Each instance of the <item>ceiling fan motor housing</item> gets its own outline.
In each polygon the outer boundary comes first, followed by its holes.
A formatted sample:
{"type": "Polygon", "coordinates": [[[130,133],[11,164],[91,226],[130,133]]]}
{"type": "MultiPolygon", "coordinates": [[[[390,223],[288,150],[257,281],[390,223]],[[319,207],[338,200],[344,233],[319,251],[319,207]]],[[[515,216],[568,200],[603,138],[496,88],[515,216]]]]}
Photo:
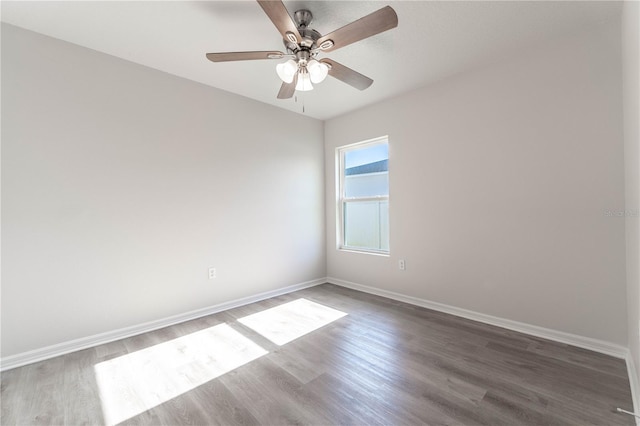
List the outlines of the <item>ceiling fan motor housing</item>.
{"type": "Polygon", "coordinates": [[[299,44],[285,37],[283,40],[285,46],[289,53],[295,54],[301,50],[310,50],[314,48],[316,41],[322,36],[319,32],[313,29],[308,28],[308,25],[312,22],[313,18],[312,12],[306,9],[302,9],[294,12],[294,19],[299,33],[302,38],[299,44]]]}

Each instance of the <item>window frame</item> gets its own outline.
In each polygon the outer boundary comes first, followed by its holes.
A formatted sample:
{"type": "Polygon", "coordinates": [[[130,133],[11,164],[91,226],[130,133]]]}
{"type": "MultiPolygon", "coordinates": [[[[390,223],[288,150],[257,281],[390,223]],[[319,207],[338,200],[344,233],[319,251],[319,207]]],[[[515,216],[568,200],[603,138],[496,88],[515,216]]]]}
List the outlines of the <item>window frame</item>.
{"type": "MultiPolygon", "coordinates": [[[[389,195],[360,197],[345,197],[345,153],[353,150],[365,148],[369,146],[380,145],[386,143],[388,148],[390,144],[388,135],[380,137],[342,146],[336,147],[336,232],[337,250],[384,256],[390,256],[391,250],[390,231],[388,231],[389,246],[388,250],[347,246],[345,243],[345,228],[344,213],[346,203],[350,201],[387,201],[390,207],[389,195]]],[[[389,166],[386,174],[389,174],[389,166]]],[[[386,161],[390,162],[388,156],[386,161]]]]}

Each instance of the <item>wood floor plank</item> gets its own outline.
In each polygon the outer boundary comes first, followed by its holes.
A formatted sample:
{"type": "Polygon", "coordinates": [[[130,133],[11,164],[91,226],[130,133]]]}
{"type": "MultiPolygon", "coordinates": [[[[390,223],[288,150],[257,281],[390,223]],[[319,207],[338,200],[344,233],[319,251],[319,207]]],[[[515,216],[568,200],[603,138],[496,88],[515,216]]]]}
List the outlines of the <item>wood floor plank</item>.
{"type": "MultiPolygon", "coordinates": [[[[228,335],[256,345],[258,356],[231,371],[211,362],[224,363],[225,358],[214,352],[192,359],[188,346],[180,350],[175,376],[158,371],[158,377],[173,377],[166,387],[173,390],[187,372],[193,385],[149,406],[144,383],[131,387],[123,382],[123,391],[142,408],[123,414],[123,424],[140,425],[289,425],[316,424],[377,425],[400,424],[463,425],[633,425],[633,418],[615,412],[615,407],[633,410],[625,361],[616,358],[349,289],[327,284],[280,296],[42,362],[2,372],[0,386],[2,403],[0,425],[54,424],[104,424],[105,408],[96,369],[120,360],[124,356],[145,357],[168,342],[184,342],[182,338],[215,327],[227,327],[228,335]],[[291,302],[302,298],[348,314],[281,346],[238,321],[244,317],[291,302]]],[[[237,351],[231,342],[221,342],[217,350],[237,351]]]]}
{"type": "Polygon", "coordinates": [[[28,371],[24,367],[10,370],[2,373],[2,377],[0,381],[0,424],[18,424],[18,419],[24,408],[24,403],[26,398],[23,397],[24,393],[29,391],[25,384],[27,380],[22,377],[28,371]]]}
{"type": "Polygon", "coordinates": [[[216,379],[208,382],[193,390],[191,393],[194,400],[206,414],[207,420],[205,424],[210,425],[248,425],[259,425],[258,421],[243,404],[238,401],[235,397],[220,381],[216,379]]]}
{"type": "MultiPolygon", "coordinates": [[[[319,405],[331,407],[329,411],[335,411],[334,415],[344,416],[344,420],[333,424],[376,425],[401,424],[419,424],[423,422],[405,410],[401,415],[396,413],[403,408],[392,405],[394,401],[386,399],[383,393],[372,393],[355,382],[333,374],[325,373],[307,384],[305,388],[314,395],[319,405]]],[[[450,423],[453,419],[444,417],[440,417],[443,425],[445,421],[450,423]]]]}
{"type": "MultiPolygon", "coordinates": [[[[299,390],[301,383],[269,360],[262,358],[240,368],[235,371],[220,378],[220,380],[240,402],[244,404],[255,418],[262,424],[310,424],[309,413],[304,411],[296,401],[295,396],[299,390]]],[[[323,419],[326,425],[327,419],[323,419]]]]}
{"type": "Polygon", "coordinates": [[[64,379],[64,390],[63,395],[65,424],[86,425],[94,425],[103,423],[104,421],[100,400],[99,390],[96,381],[95,374],[93,367],[97,361],[96,350],[91,348],[69,354],[64,357],[64,368],[62,372],[64,379]]]}
{"type": "Polygon", "coordinates": [[[32,425],[42,425],[63,424],[65,420],[63,400],[64,396],[64,377],[60,373],[64,367],[64,357],[57,357],[50,360],[40,362],[24,367],[27,371],[23,377],[24,381],[21,386],[23,390],[22,398],[24,398],[22,408],[17,417],[17,424],[32,425]]]}
{"type": "Polygon", "coordinates": [[[626,380],[628,375],[625,363],[618,359],[602,354],[595,353],[585,349],[574,347],[560,343],[541,340],[531,343],[527,350],[543,356],[568,362],[588,368],[593,369],[599,372],[614,375],[622,379],[626,380]]]}

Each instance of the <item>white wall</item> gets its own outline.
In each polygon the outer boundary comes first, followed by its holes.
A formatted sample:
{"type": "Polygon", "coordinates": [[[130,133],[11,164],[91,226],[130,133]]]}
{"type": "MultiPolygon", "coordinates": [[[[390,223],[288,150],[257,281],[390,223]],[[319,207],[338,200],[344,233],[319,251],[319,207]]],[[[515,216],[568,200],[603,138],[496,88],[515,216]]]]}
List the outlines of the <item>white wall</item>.
{"type": "Polygon", "coordinates": [[[3,357],[248,296],[325,276],[323,122],[279,109],[67,43],[2,24],[2,353],[3,357]],[[207,267],[216,266],[218,279],[208,281],[207,267]]]}
{"type": "Polygon", "coordinates": [[[624,210],[620,22],[612,22],[526,49],[436,84],[325,122],[327,249],[327,273],[332,277],[512,320],[620,344],[626,345],[625,230],[623,218],[605,216],[605,211],[624,210]],[[390,258],[335,250],[335,147],[389,134],[390,206],[390,258]],[[406,271],[398,270],[398,259],[406,259],[406,271]]]}
{"type": "MultiPolygon", "coordinates": [[[[627,268],[628,344],[632,354],[638,376],[638,383],[640,383],[640,231],[640,219],[637,215],[640,210],[640,131],[639,123],[640,111],[639,103],[640,93],[640,2],[625,2],[623,8],[622,34],[623,40],[623,77],[624,99],[625,183],[626,226],[627,268]]],[[[640,393],[637,397],[637,408],[640,409],[640,393]]]]}

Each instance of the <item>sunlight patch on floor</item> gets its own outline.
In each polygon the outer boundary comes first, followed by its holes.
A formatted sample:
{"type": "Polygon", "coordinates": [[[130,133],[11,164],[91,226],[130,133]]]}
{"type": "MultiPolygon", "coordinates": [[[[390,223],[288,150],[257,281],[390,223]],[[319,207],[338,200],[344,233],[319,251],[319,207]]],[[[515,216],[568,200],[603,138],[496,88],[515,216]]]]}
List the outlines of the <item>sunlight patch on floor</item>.
{"type": "Polygon", "coordinates": [[[341,311],[302,298],[294,301],[241,318],[239,322],[252,329],[276,344],[283,345],[347,315],[341,311]]]}
{"type": "Polygon", "coordinates": [[[98,385],[106,424],[113,425],[133,417],[264,355],[268,352],[226,324],[220,324],[215,326],[104,362],[95,365],[94,369],[98,385]]]}

